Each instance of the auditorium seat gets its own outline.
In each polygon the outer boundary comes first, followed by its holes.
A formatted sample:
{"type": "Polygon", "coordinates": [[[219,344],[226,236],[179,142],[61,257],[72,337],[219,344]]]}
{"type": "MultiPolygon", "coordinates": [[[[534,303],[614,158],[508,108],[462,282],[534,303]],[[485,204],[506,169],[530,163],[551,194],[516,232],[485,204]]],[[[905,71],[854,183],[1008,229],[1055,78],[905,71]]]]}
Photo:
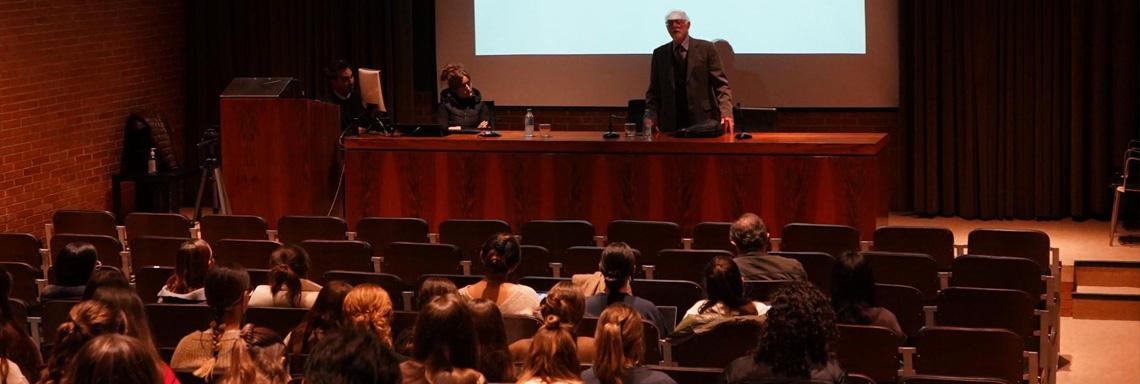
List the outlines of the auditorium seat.
{"type": "Polygon", "coordinates": [[[898,382],[901,384],[1011,384],[1004,380],[997,378],[981,377],[948,376],[938,375],[915,375],[903,378],[898,382]]]}
{"type": "Polygon", "coordinates": [[[38,302],[39,294],[36,280],[43,277],[42,272],[33,266],[25,263],[13,262],[0,262],[0,268],[7,272],[11,275],[12,281],[11,289],[9,294],[11,298],[19,299],[29,304],[33,304],[38,302]]]}
{"type": "Polygon", "coordinates": [[[908,286],[885,284],[876,284],[875,295],[876,304],[892,312],[895,316],[902,330],[908,337],[908,341],[918,335],[919,330],[924,326],[924,312],[923,308],[925,301],[922,293],[915,288],[908,286]]]}
{"type": "Polygon", "coordinates": [[[278,333],[283,338],[291,332],[293,328],[300,324],[309,310],[305,308],[271,307],[251,307],[246,310],[244,323],[251,323],[256,326],[268,328],[278,333]]]}
{"type": "Polygon", "coordinates": [[[786,284],[792,282],[791,280],[746,280],[744,283],[744,287],[745,295],[754,301],[769,302],[771,295],[786,284]]]}
{"type": "Polygon", "coordinates": [[[0,262],[13,262],[24,263],[35,267],[38,269],[43,266],[43,261],[40,253],[41,243],[35,236],[25,233],[0,233],[0,262]]]}
{"type": "Polygon", "coordinates": [[[259,216],[239,215],[209,215],[201,218],[200,223],[201,237],[212,245],[217,246],[220,240],[228,239],[241,240],[269,240],[267,231],[268,226],[265,220],[259,216]]]}
{"type": "Polygon", "coordinates": [[[852,373],[848,372],[845,379],[844,384],[876,384],[876,381],[869,377],[864,375],[852,373]]]}
{"type": "Polygon", "coordinates": [[[954,257],[954,235],[949,229],[940,227],[894,226],[886,226],[878,228],[874,233],[872,249],[876,251],[925,254],[933,258],[937,264],[939,270],[948,272],[954,257]]]}
{"type": "Polygon", "coordinates": [[[1040,300],[1045,292],[1037,264],[1028,259],[1012,257],[970,255],[964,255],[955,259],[950,280],[950,287],[966,287],[1008,289],[1020,290],[1027,293],[1036,300],[1040,300]]]}
{"type": "Polygon", "coordinates": [[[412,330],[418,318],[419,311],[407,311],[397,310],[393,312],[391,323],[391,334],[394,341],[402,333],[406,330],[412,330]]]}
{"type": "Polygon", "coordinates": [[[1056,260],[1051,260],[1052,253],[1049,236],[1044,232],[1036,230],[990,229],[973,229],[968,236],[967,254],[994,256],[1017,257],[1032,260],[1038,265],[1042,275],[1049,275],[1053,273],[1051,268],[1056,260]]]}
{"type": "Polygon", "coordinates": [[[143,303],[156,303],[158,293],[166,283],[167,279],[174,274],[174,267],[150,266],[144,266],[135,270],[135,289],[143,303]]]}
{"type": "Polygon", "coordinates": [[[29,312],[28,303],[22,300],[14,298],[9,298],[8,300],[11,311],[10,316],[12,320],[15,324],[22,324],[26,325],[29,324],[28,317],[29,312]]]}
{"type": "Polygon", "coordinates": [[[630,283],[634,295],[653,302],[657,306],[669,306],[676,307],[678,313],[682,314],[698,301],[705,298],[701,286],[694,282],[681,280],[657,280],[633,279],[630,283]]]}
{"type": "Polygon", "coordinates": [[[129,252],[133,272],[139,268],[147,266],[175,266],[178,252],[182,245],[192,239],[187,237],[172,237],[143,235],[132,237],[131,248],[129,252]]]}
{"type": "Polygon", "coordinates": [[[639,265],[654,265],[659,263],[658,252],[665,249],[679,249],[683,248],[682,236],[680,227],[677,223],[658,221],[614,220],[607,227],[607,243],[623,242],[640,252],[640,256],[637,260],[639,265]]]}
{"type": "Polygon", "coordinates": [[[146,304],[146,313],[150,327],[152,331],[155,345],[161,355],[168,359],[182,338],[194,331],[205,330],[209,328],[209,324],[213,318],[211,310],[208,306],[196,304],[146,304]]]}
{"type": "Polygon", "coordinates": [[[658,253],[659,262],[653,268],[653,279],[661,279],[684,280],[703,284],[705,268],[712,259],[718,256],[733,257],[731,253],[721,250],[700,250],[666,249],[658,253]]]}
{"type": "Polygon", "coordinates": [[[507,222],[499,220],[450,219],[439,223],[439,243],[454,245],[458,247],[463,258],[478,263],[479,256],[482,246],[491,235],[504,232],[511,233],[511,227],[507,222]]]}
{"type": "Polygon", "coordinates": [[[235,263],[247,268],[263,268],[269,265],[269,261],[272,254],[282,244],[267,240],[229,239],[224,239],[214,243],[213,248],[215,264],[219,265],[227,263],[235,263]]]}
{"type": "Polygon", "coordinates": [[[69,313],[71,309],[79,301],[71,300],[52,300],[42,303],[41,308],[41,325],[40,334],[43,340],[41,344],[41,350],[50,351],[57,339],[59,326],[70,319],[69,313]]]}
{"type": "Polygon", "coordinates": [[[977,328],[998,328],[1010,330],[1022,337],[1028,351],[1037,352],[1042,366],[1046,366],[1051,362],[1054,340],[1051,336],[1049,312],[1034,310],[1035,301],[1023,291],[1003,289],[951,287],[940,292],[932,325],[977,328]]]}
{"type": "Polygon", "coordinates": [[[118,226],[115,216],[111,212],[98,210],[58,210],[53,213],[52,222],[45,230],[52,238],[57,234],[66,234],[101,235],[111,237],[123,242],[121,230],[118,226]]]}
{"type": "Polygon", "coordinates": [[[934,258],[924,254],[875,251],[868,251],[863,254],[869,264],[876,283],[903,285],[914,287],[923,293],[926,302],[933,302],[941,288],[941,284],[938,272],[939,267],[934,258]]]}
{"type": "Polygon", "coordinates": [[[789,223],[783,227],[779,249],[783,252],[822,252],[837,258],[844,252],[856,252],[860,251],[859,233],[854,227],[842,225],[795,223],[789,223]]]}
{"type": "Polygon", "coordinates": [[[395,275],[386,273],[360,272],[335,270],[331,270],[323,273],[323,280],[326,284],[333,281],[342,281],[354,286],[367,283],[379,286],[388,293],[395,309],[404,308],[403,292],[408,291],[414,291],[416,288],[411,286],[399,277],[395,275]]]}
{"type": "Polygon", "coordinates": [[[320,280],[325,272],[332,270],[338,270],[364,272],[375,272],[377,268],[373,266],[371,245],[362,241],[340,240],[307,240],[300,243],[300,247],[304,248],[310,259],[310,266],[308,274],[311,278],[320,280]]]}
{"type": "Polygon", "coordinates": [[[133,242],[129,241],[140,236],[157,236],[187,238],[191,236],[190,230],[192,226],[191,221],[181,214],[173,213],[150,213],[136,212],[127,215],[125,221],[128,238],[130,247],[133,247],[133,242]]]}
{"type": "Polygon", "coordinates": [[[394,242],[406,242],[429,243],[429,225],[425,220],[418,218],[390,217],[364,217],[357,223],[355,240],[366,241],[371,245],[374,256],[382,256],[388,245],[394,242]]]}
{"type": "Polygon", "coordinates": [[[677,383],[685,384],[688,383],[713,383],[718,382],[723,374],[723,368],[719,367],[715,368],[685,367],[681,367],[657,365],[645,365],[645,368],[664,373],[677,383]]]}
{"type": "Polygon", "coordinates": [[[511,314],[502,314],[504,327],[507,339],[505,344],[509,345],[515,341],[533,337],[542,324],[540,320],[530,316],[511,314]]]}
{"type": "Polygon", "coordinates": [[[574,274],[590,274],[599,270],[598,266],[599,264],[603,249],[602,247],[588,246],[575,246],[566,249],[562,255],[560,276],[565,277],[569,277],[574,274]]]}
{"type": "Polygon", "coordinates": [[[301,216],[291,215],[281,217],[277,222],[277,240],[282,243],[300,244],[308,240],[347,240],[347,223],[339,217],[325,216],[301,216]]]}
{"type": "MultiPolygon", "coordinates": [[[[645,353],[642,363],[647,365],[660,364],[662,361],[662,353],[659,344],[662,338],[659,331],[654,323],[643,319],[643,338],[645,342],[645,353]]],[[[598,317],[584,317],[580,322],[577,328],[574,332],[576,337],[595,337],[598,321],[598,317]]]]}
{"type": "Polygon", "coordinates": [[[562,261],[564,251],[568,248],[575,246],[594,246],[595,229],[590,222],[581,220],[532,220],[523,224],[521,231],[522,244],[542,246],[549,251],[552,261],[562,261]]]}
{"type": "MultiPolygon", "coordinates": [[[[916,373],[938,375],[1000,378],[1010,383],[1021,383],[1023,369],[1027,361],[1035,360],[1034,356],[1024,360],[1024,344],[1021,338],[1013,332],[1003,329],[946,327],[936,326],[923,328],[918,335],[914,351],[913,366],[903,368],[913,368],[916,373]]],[[[904,348],[904,360],[907,352],[904,348]]]]}
{"type": "Polygon", "coordinates": [[[849,373],[865,375],[876,382],[889,383],[895,382],[900,367],[898,349],[901,345],[901,339],[889,329],[881,326],[844,324],[837,324],[839,337],[833,344],[834,351],[841,366],[849,373]]]}
{"type": "Polygon", "coordinates": [[[693,228],[692,247],[694,249],[721,250],[734,254],[737,252],[735,245],[731,243],[729,236],[730,230],[732,223],[726,222],[704,222],[696,224],[693,228]]]}
{"type": "Polygon", "coordinates": [[[461,264],[461,254],[457,246],[449,244],[438,244],[395,242],[388,245],[389,249],[385,251],[381,272],[398,276],[404,281],[417,281],[420,275],[435,273],[458,273],[462,271],[461,264]]]}
{"type": "MultiPolygon", "coordinates": [[[[553,276],[552,272],[549,265],[553,260],[548,250],[542,246],[534,245],[522,245],[520,248],[521,262],[511,274],[512,278],[516,278],[524,276],[553,276]]],[[[481,274],[485,273],[485,269],[479,261],[473,261],[473,274],[481,274]]]]}
{"type": "Polygon", "coordinates": [[[666,361],[667,364],[674,363],[687,367],[700,367],[721,368],[726,366],[733,360],[739,357],[744,356],[756,348],[761,326],[759,322],[753,321],[730,321],[718,324],[708,331],[680,340],[670,340],[664,346],[672,351],[665,356],[672,356],[672,361],[666,361]]]}
{"type": "Polygon", "coordinates": [[[474,284],[482,280],[483,276],[450,274],[438,274],[431,273],[420,275],[416,281],[416,287],[422,286],[424,281],[429,278],[441,278],[450,280],[458,288],[462,288],[465,286],[474,284]]]}
{"type": "Polygon", "coordinates": [[[96,249],[98,259],[101,264],[107,266],[112,266],[121,270],[125,268],[122,254],[123,248],[119,240],[115,237],[102,235],[65,233],[58,233],[51,238],[50,247],[53,259],[68,244],[74,242],[84,242],[92,244],[96,249]]]}
{"type": "Polygon", "coordinates": [[[834,266],[836,262],[834,257],[827,253],[815,251],[781,251],[770,253],[799,261],[807,274],[808,280],[821,291],[826,295],[830,295],[831,278],[834,266]]]}

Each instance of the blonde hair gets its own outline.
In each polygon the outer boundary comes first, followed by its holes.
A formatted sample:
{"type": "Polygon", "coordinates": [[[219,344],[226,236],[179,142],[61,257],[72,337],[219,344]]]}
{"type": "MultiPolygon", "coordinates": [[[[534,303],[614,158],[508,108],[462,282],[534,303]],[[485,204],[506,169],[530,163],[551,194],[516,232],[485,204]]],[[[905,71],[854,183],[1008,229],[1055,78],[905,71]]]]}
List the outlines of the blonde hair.
{"type": "Polygon", "coordinates": [[[256,327],[252,324],[246,324],[242,329],[238,340],[234,345],[235,350],[231,355],[231,363],[221,383],[226,384],[261,383],[284,384],[288,382],[290,378],[284,360],[285,347],[279,335],[267,328],[256,327]]]}
{"type": "Polygon", "coordinates": [[[543,325],[533,338],[528,355],[524,362],[523,372],[520,376],[519,383],[536,378],[546,382],[551,382],[564,380],[579,381],[579,374],[580,364],[577,356],[575,340],[570,330],[571,326],[562,322],[557,315],[551,315],[546,317],[543,325]]]}
{"type": "Polygon", "coordinates": [[[611,384],[623,384],[621,379],[626,372],[628,366],[637,365],[644,356],[644,339],[642,319],[638,312],[623,303],[611,305],[603,311],[598,320],[595,337],[597,355],[594,362],[593,369],[600,383],[611,384]]]}
{"type": "Polygon", "coordinates": [[[377,285],[369,284],[361,284],[350,290],[344,300],[344,315],[350,324],[372,330],[384,344],[391,347],[392,343],[390,319],[393,311],[391,299],[386,291],[377,285]]]}

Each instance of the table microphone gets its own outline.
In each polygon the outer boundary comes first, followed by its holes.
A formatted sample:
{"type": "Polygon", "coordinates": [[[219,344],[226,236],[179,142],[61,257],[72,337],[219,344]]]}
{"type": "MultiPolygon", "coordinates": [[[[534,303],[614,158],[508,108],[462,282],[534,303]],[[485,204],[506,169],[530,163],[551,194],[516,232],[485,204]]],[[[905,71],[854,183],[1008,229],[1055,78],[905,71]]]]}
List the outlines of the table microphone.
{"type": "Polygon", "coordinates": [[[621,119],[621,117],[616,115],[610,115],[608,122],[608,131],[601,136],[605,139],[615,139],[621,136],[617,133],[613,132],[612,125],[614,119],[621,119]]]}

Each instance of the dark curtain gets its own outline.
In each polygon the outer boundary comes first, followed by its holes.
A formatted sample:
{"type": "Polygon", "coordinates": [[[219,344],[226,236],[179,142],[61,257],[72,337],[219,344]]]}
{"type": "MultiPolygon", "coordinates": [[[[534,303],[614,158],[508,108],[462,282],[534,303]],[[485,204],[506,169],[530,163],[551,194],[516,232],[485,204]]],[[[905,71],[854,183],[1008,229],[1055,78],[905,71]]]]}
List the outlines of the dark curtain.
{"type": "Polygon", "coordinates": [[[913,155],[913,208],[916,213],[927,215],[954,215],[966,218],[1043,219],[1065,217],[1106,217],[1112,208],[1110,185],[1121,166],[1123,152],[1129,138],[1140,138],[1138,62],[1138,8],[1136,0],[1058,0],[904,0],[900,2],[901,123],[910,130],[913,155]]]}
{"type": "Polygon", "coordinates": [[[330,92],[322,71],[333,59],[345,59],[354,67],[380,68],[386,100],[391,100],[392,84],[392,1],[366,0],[311,1],[305,0],[272,1],[267,0],[195,0],[186,2],[187,22],[187,104],[185,141],[190,160],[197,162],[196,145],[206,127],[219,124],[219,94],[234,77],[294,77],[299,79],[307,98],[320,98],[330,92]]]}

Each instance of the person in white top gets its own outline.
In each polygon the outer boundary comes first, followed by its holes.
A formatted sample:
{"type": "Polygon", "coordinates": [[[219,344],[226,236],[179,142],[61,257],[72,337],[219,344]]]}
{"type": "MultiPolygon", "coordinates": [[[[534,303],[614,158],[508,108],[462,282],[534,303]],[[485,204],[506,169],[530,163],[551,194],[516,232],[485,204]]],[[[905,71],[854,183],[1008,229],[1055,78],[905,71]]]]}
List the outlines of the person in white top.
{"type": "Polygon", "coordinates": [[[174,273],[168,279],[157,295],[158,303],[201,303],[206,301],[204,289],[204,280],[207,270],[213,265],[212,250],[210,246],[206,241],[199,239],[184,242],[177,253],[174,273]]]}
{"type": "Polygon", "coordinates": [[[484,279],[474,284],[466,286],[458,290],[459,295],[469,299],[482,298],[494,301],[504,315],[508,314],[525,315],[533,316],[540,304],[540,300],[536,291],[532,287],[511,283],[507,281],[509,274],[514,271],[521,261],[522,256],[518,240],[509,233],[497,233],[489,238],[484,244],[480,253],[480,258],[487,271],[484,279]]]}
{"type": "Polygon", "coordinates": [[[317,297],[322,287],[306,278],[310,265],[310,260],[305,250],[297,246],[289,244],[283,244],[271,254],[269,275],[267,285],[260,285],[255,288],[250,297],[249,306],[254,307],[278,307],[311,308],[317,297]]]}
{"type": "Polygon", "coordinates": [[[744,294],[742,275],[738,266],[731,257],[722,255],[711,259],[705,269],[705,290],[708,298],[699,301],[686,311],[681,321],[674,329],[671,338],[675,338],[692,333],[693,328],[727,318],[742,316],[764,316],[770,307],[763,303],[749,300],[744,294]]]}

